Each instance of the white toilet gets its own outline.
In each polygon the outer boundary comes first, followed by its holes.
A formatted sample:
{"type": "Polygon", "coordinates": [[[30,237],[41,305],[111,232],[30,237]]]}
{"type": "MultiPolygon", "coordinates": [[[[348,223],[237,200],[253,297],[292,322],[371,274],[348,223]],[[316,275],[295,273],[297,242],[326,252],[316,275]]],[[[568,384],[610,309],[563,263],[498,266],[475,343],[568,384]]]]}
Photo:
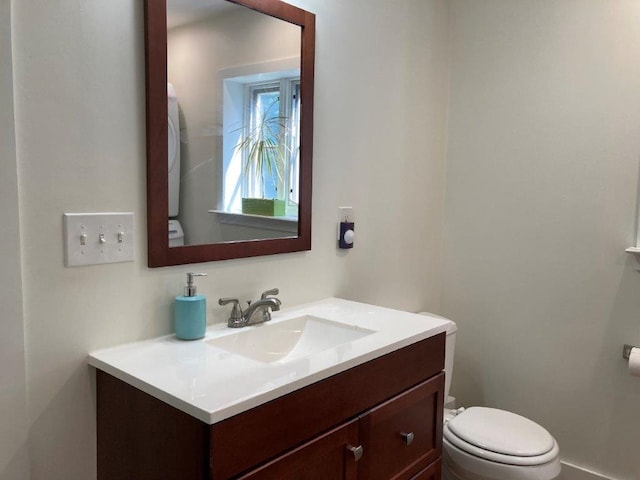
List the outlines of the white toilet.
{"type": "MultiPolygon", "coordinates": [[[[558,477],[561,469],[558,444],[548,431],[531,420],[507,411],[482,407],[471,407],[452,410],[445,408],[443,432],[443,480],[552,480],[558,477]]],[[[453,321],[447,334],[445,360],[445,399],[448,399],[453,363],[457,326],[453,321]]]]}

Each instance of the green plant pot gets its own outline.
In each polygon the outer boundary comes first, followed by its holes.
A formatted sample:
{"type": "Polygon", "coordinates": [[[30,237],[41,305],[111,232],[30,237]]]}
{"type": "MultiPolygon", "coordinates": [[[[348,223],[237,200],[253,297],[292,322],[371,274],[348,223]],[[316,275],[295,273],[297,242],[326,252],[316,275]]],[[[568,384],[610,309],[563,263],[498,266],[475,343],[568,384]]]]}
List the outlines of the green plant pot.
{"type": "Polygon", "coordinates": [[[286,204],[285,200],[253,198],[242,198],[242,212],[246,214],[250,214],[268,216],[286,216],[286,204]]]}

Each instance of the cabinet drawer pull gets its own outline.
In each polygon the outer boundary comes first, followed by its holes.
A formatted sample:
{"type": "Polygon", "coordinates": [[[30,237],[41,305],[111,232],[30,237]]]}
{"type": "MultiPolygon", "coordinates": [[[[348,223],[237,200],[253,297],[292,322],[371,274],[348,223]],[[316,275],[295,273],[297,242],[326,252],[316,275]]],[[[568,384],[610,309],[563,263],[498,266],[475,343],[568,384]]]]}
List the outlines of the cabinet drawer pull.
{"type": "Polygon", "coordinates": [[[362,458],[363,452],[363,447],[360,445],[356,447],[354,447],[350,445],[349,444],[346,448],[353,456],[356,462],[360,460],[362,458]]]}
{"type": "Polygon", "coordinates": [[[412,444],[411,443],[413,442],[414,438],[414,433],[412,432],[401,432],[401,434],[400,434],[404,440],[407,446],[412,444]]]}

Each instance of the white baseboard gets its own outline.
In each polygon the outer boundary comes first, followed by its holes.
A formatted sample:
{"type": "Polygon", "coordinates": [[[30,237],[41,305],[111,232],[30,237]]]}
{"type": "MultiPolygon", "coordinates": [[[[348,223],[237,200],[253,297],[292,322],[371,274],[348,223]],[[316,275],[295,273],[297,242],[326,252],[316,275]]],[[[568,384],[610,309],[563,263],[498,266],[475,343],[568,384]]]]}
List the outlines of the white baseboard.
{"type": "Polygon", "coordinates": [[[615,480],[614,478],[565,462],[561,462],[562,466],[562,471],[560,476],[558,480],[615,480]]]}

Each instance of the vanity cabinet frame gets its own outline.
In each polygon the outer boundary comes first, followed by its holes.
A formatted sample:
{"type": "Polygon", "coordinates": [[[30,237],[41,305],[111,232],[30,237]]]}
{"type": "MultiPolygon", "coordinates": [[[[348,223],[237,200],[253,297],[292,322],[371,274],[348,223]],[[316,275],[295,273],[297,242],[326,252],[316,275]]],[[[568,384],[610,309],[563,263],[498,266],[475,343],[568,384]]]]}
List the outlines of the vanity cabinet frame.
{"type": "Polygon", "coordinates": [[[375,467],[368,463],[367,451],[376,440],[375,431],[386,415],[393,415],[415,400],[432,394],[431,412],[425,411],[424,416],[429,419],[432,448],[421,460],[403,467],[397,479],[423,479],[439,478],[430,473],[439,468],[442,451],[442,430],[445,334],[443,333],[397,350],[211,425],[207,424],[100,370],[96,374],[97,394],[98,480],[120,480],[127,477],[142,480],[219,480],[239,478],[308,443],[354,422],[358,430],[358,441],[364,443],[364,454],[357,467],[357,479],[366,480],[375,467]]]}

